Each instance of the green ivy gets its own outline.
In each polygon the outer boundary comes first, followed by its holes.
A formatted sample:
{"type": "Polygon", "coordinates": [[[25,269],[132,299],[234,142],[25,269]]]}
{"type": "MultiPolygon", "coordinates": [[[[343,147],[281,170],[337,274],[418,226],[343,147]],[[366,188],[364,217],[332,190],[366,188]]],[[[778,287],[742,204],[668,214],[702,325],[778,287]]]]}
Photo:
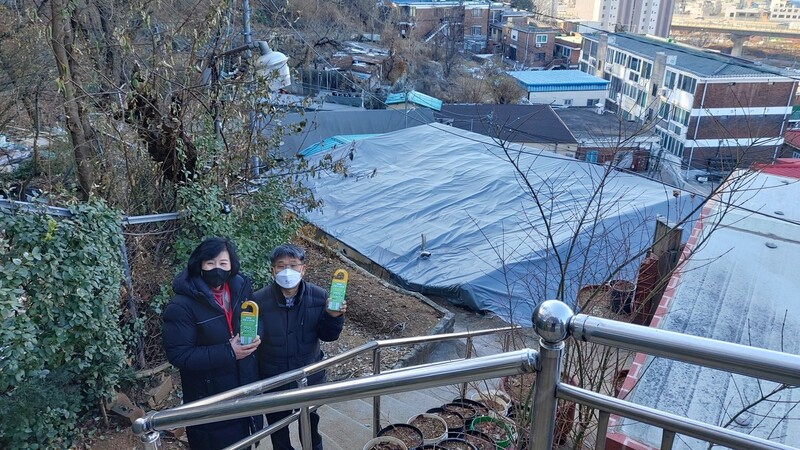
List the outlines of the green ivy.
{"type": "Polygon", "coordinates": [[[0,216],[0,264],[4,269],[0,276],[0,390],[4,420],[0,421],[0,448],[44,448],[61,447],[74,433],[78,413],[91,410],[117,386],[126,367],[122,331],[118,325],[121,280],[122,282],[120,214],[95,201],[72,206],[69,218],[55,218],[43,213],[17,212],[0,216]],[[18,427],[21,421],[27,421],[22,433],[18,427]]]}

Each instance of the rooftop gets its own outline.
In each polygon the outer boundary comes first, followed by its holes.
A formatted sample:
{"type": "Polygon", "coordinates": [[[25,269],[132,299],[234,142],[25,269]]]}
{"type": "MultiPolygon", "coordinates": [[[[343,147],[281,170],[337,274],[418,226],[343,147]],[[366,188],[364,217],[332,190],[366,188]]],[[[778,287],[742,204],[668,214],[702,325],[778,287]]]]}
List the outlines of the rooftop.
{"type": "Polygon", "coordinates": [[[437,98],[412,90],[413,91],[389,94],[385,102],[386,105],[401,104],[407,102],[426,107],[437,111],[441,110],[443,102],[437,98]]]}
{"type": "Polygon", "coordinates": [[[607,84],[611,82],[578,70],[542,70],[532,71],[510,71],[506,73],[515,78],[524,84],[531,86],[563,86],[581,84],[607,84]]]}
{"type": "Polygon", "coordinates": [[[599,115],[596,108],[571,108],[560,108],[554,111],[576,138],[583,144],[595,144],[610,148],[619,147],[621,143],[638,143],[644,140],[652,139],[654,132],[650,129],[645,129],[636,122],[627,121],[612,112],[606,111],[599,115]]]}
{"type": "Polygon", "coordinates": [[[472,105],[444,105],[441,111],[433,115],[439,121],[444,118],[451,119],[451,126],[511,142],[538,143],[577,143],[574,136],[549,105],[486,105],[482,104],[472,105]]]}
{"type": "MultiPolygon", "coordinates": [[[[667,41],[657,37],[620,33],[610,33],[608,37],[609,46],[613,46],[649,59],[654,60],[657,52],[664,52],[668,56],[676,56],[675,63],[666,65],[707,78],[722,77],[788,76],[786,72],[777,67],[755,63],[749,60],[724,54],[705,51],[696,47],[667,41]]],[[[589,34],[584,37],[595,41],[599,41],[599,34],[589,34]]]]}
{"type": "MultiPolygon", "coordinates": [[[[666,309],[658,328],[709,338],[795,354],[800,353],[800,318],[794,313],[800,304],[796,294],[800,288],[800,279],[795,275],[800,262],[800,208],[797,203],[786,201],[800,195],[800,184],[784,178],[751,171],[730,181],[734,185],[721,191],[720,202],[711,201],[706,207],[704,220],[697,223],[684,255],[692,254],[671,281],[660,306],[666,309]]],[[[800,411],[796,407],[800,399],[800,389],[779,389],[775,383],[655,357],[645,357],[638,372],[642,374],[626,400],[715,425],[723,425],[735,430],[790,445],[800,443],[800,411]]],[[[625,419],[621,431],[640,442],[659,447],[661,431],[625,419]]],[[[676,449],[705,449],[708,445],[684,436],[676,444],[676,449]]]]}

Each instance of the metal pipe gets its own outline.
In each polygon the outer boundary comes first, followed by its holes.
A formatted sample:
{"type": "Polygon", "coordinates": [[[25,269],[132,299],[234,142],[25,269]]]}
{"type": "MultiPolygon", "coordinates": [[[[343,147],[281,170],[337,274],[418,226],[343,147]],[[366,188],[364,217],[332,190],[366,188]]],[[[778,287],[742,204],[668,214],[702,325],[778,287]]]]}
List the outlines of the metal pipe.
{"type": "Polygon", "coordinates": [[[140,442],[142,442],[145,450],[161,450],[162,448],[161,434],[157,431],[152,431],[147,433],[140,436],[140,442]]]}
{"type": "Polygon", "coordinates": [[[283,391],[242,399],[228,400],[210,405],[185,405],[180,408],[158,411],[134,422],[133,431],[138,434],[154,430],[163,430],[240,418],[258,414],[279,411],[324,403],[335,403],[349,400],[471,381],[515,375],[533,371],[538,364],[538,352],[526,349],[507,353],[417,369],[313,386],[307,388],[283,391]]]}
{"type": "MultiPolygon", "coordinates": [[[[473,340],[473,336],[468,336],[466,340],[465,359],[470,359],[472,355],[473,340]]],[[[467,386],[467,382],[461,384],[459,391],[459,398],[463,399],[466,398],[467,386]]]]}
{"type": "Polygon", "coordinates": [[[550,450],[553,446],[557,401],[556,395],[561,373],[561,361],[564,349],[564,341],[568,335],[570,321],[574,315],[571,309],[563,302],[556,300],[549,300],[539,304],[534,311],[532,319],[533,326],[540,338],[539,363],[536,367],[537,372],[532,411],[536,411],[530,425],[530,450],[550,450]]]}
{"type": "MultiPolygon", "coordinates": [[[[381,427],[380,422],[381,400],[381,396],[373,396],[373,438],[376,437],[381,427]]],[[[379,347],[373,350],[373,374],[377,375],[381,373],[381,348],[379,347]]]]}
{"type": "Polygon", "coordinates": [[[505,327],[482,330],[462,332],[457,333],[441,334],[429,336],[418,336],[406,338],[402,338],[382,340],[377,341],[378,345],[382,347],[386,347],[402,345],[411,345],[419,343],[435,342],[439,342],[453,339],[457,339],[480,336],[506,331],[511,331],[522,328],[519,326],[511,326],[509,327],[505,327]]]}
{"type": "Polygon", "coordinates": [[[731,372],[794,386],[800,385],[800,356],[678,333],[664,330],[578,314],[571,321],[570,327],[573,337],[577,340],[612,346],[731,372]]]}
{"type": "MultiPolygon", "coordinates": [[[[302,448],[304,450],[312,450],[312,437],[311,422],[309,406],[303,406],[300,410],[300,432],[302,448]]],[[[308,387],[308,378],[303,378],[297,382],[299,389],[304,389],[308,387]]]]}
{"type": "Polygon", "coordinates": [[[288,426],[299,418],[301,412],[297,411],[272,424],[270,424],[264,428],[256,432],[244,439],[224,449],[225,450],[237,450],[247,448],[259,441],[268,437],[279,429],[288,426]]]}
{"type": "Polygon", "coordinates": [[[595,442],[595,450],[605,450],[606,436],[607,436],[610,414],[606,411],[600,411],[598,421],[598,427],[595,442]]]}
{"type": "Polygon", "coordinates": [[[765,449],[776,450],[797,450],[793,447],[781,444],[731,430],[655,409],[639,405],[562,383],[558,386],[557,394],[558,398],[586,405],[592,408],[612,413],[678,433],[704,440],[712,443],[740,449],[757,450],[765,449]]]}

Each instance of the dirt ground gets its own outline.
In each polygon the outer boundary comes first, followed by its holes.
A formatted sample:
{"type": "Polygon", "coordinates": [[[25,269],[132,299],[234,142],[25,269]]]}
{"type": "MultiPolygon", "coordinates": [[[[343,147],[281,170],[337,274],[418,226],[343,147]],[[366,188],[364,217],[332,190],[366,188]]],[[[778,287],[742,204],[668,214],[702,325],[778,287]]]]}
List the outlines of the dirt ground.
{"type": "MultiPolygon", "coordinates": [[[[347,311],[344,329],[338,341],[330,343],[323,343],[323,351],[329,356],[334,355],[374,340],[431,334],[430,332],[442,317],[441,313],[424,302],[416,296],[410,295],[399,290],[357,268],[350,266],[334,252],[308,242],[297,242],[307,250],[305,279],[328,289],[334,270],[341,268],[348,270],[349,278],[346,295],[347,311]]],[[[110,414],[110,427],[97,429],[77,445],[76,449],[111,450],[143,448],[136,437],[131,433],[129,420],[110,414]]],[[[329,379],[334,380],[352,377],[370,373],[372,353],[366,353],[361,357],[329,370],[329,379]]],[[[409,352],[409,348],[382,349],[382,367],[389,368],[409,352]]],[[[179,377],[173,368],[164,372],[172,376],[175,387],[168,397],[157,409],[180,404],[180,390],[179,377]]],[[[164,449],[188,449],[183,439],[165,435],[163,439],[164,449]]],[[[132,392],[127,394],[146,410],[152,410],[137,393],[132,392]]]]}

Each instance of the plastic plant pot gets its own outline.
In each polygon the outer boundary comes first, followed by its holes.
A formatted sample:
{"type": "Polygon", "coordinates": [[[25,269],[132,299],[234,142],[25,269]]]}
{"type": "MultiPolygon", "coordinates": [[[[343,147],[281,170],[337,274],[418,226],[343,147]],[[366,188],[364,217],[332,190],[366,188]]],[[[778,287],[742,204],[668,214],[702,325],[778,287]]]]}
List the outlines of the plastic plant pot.
{"type": "MultiPolygon", "coordinates": [[[[382,444],[392,444],[400,450],[409,450],[406,444],[401,440],[397,438],[390,436],[381,436],[372,439],[364,445],[363,450],[372,450],[373,448],[382,444]]],[[[388,445],[385,446],[388,448],[388,445]]]]}
{"type": "Polygon", "coordinates": [[[503,421],[494,417],[486,416],[479,416],[474,419],[470,425],[470,429],[479,431],[489,436],[495,443],[498,448],[506,449],[513,440],[513,434],[511,428],[503,421]]]}
{"type": "Polygon", "coordinates": [[[413,416],[408,419],[407,423],[416,427],[422,431],[424,445],[437,443],[448,437],[447,424],[443,418],[435,414],[428,413],[424,413],[413,416]],[[424,423],[422,422],[427,422],[428,426],[426,427],[424,423]],[[426,428],[428,432],[426,435],[426,428]]]}
{"type": "Polygon", "coordinates": [[[448,435],[450,437],[454,437],[464,430],[465,422],[464,416],[453,410],[449,410],[441,407],[437,408],[431,408],[425,412],[438,415],[444,419],[447,425],[448,435]]]}
{"type": "Polygon", "coordinates": [[[423,445],[423,434],[417,427],[407,424],[397,423],[399,424],[391,424],[383,428],[377,433],[377,437],[386,436],[396,437],[405,443],[408,449],[414,449],[423,445]]]}

